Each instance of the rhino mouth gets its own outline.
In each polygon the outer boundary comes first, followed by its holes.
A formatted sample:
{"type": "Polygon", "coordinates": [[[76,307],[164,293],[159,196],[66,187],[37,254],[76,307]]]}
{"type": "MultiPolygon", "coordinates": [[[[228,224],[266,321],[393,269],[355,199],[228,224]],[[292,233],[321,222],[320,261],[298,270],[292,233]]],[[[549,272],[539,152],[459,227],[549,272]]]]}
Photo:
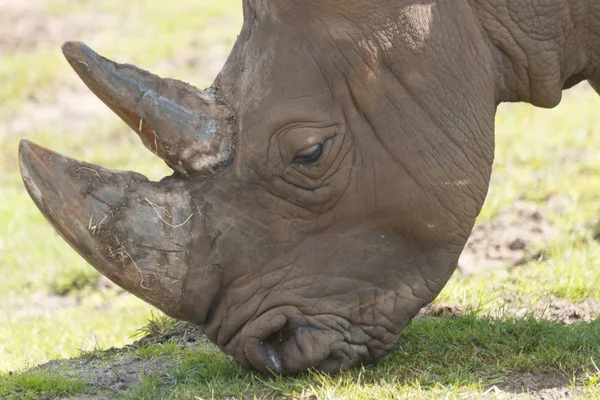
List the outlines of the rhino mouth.
{"type": "Polygon", "coordinates": [[[312,368],[330,373],[335,373],[360,363],[370,364],[392,349],[398,337],[387,332],[383,337],[376,338],[367,334],[366,330],[338,316],[324,314],[312,316],[303,314],[295,307],[282,306],[270,310],[244,326],[238,336],[225,351],[241,351],[245,358],[243,362],[261,371],[272,371],[284,374],[294,374],[312,368]]]}

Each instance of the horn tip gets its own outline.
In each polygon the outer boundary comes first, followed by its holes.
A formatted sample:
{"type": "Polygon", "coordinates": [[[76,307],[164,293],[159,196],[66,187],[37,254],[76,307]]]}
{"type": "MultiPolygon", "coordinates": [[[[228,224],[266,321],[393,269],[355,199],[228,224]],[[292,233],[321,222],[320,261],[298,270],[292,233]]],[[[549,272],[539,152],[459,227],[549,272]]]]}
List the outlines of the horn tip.
{"type": "Polygon", "coordinates": [[[34,158],[35,156],[39,157],[50,152],[51,151],[26,139],[22,139],[19,144],[19,159],[22,172],[24,167],[25,169],[32,159],[32,155],[34,158]]]}
{"type": "Polygon", "coordinates": [[[44,163],[42,160],[48,155],[50,151],[34,143],[27,140],[21,140],[19,144],[19,166],[23,182],[27,190],[33,199],[37,202],[41,201],[42,195],[37,182],[41,171],[44,171],[44,163]]]}
{"type": "Polygon", "coordinates": [[[43,157],[46,156],[46,157],[54,153],[53,151],[47,148],[37,144],[29,140],[25,139],[21,139],[19,145],[19,157],[20,161],[31,159],[31,156],[43,157]]]}
{"type": "Polygon", "coordinates": [[[86,67],[85,70],[90,70],[90,64],[96,59],[97,55],[92,49],[82,42],[74,41],[68,41],[63,44],[61,48],[64,56],[67,60],[76,70],[86,67]]]}
{"type": "Polygon", "coordinates": [[[77,41],[66,41],[61,47],[62,51],[65,56],[68,56],[74,53],[79,51],[83,47],[87,47],[84,43],[77,41]]]}

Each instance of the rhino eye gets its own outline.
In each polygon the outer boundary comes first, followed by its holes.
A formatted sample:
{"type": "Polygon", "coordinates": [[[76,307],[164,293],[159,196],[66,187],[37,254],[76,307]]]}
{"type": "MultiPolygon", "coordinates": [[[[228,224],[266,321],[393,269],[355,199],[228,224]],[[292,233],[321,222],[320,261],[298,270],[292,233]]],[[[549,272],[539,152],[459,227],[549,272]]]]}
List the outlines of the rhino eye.
{"type": "Polygon", "coordinates": [[[294,158],[294,163],[301,165],[306,165],[315,163],[321,157],[323,150],[323,143],[314,145],[307,149],[297,154],[295,160],[294,158]]]}

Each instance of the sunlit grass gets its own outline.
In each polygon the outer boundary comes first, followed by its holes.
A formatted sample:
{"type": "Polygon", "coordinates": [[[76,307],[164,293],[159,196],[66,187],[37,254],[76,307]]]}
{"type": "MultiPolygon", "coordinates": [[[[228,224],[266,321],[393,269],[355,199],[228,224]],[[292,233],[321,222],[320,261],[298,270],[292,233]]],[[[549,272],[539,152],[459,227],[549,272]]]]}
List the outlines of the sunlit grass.
{"type": "Polygon", "coordinates": [[[560,196],[564,209],[560,215],[552,210],[548,211],[550,219],[559,234],[550,248],[546,249],[550,259],[532,262],[527,265],[507,271],[503,270],[483,273],[464,279],[459,276],[453,278],[439,296],[438,302],[466,304],[478,304],[481,299],[492,298],[494,307],[500,307],[504,304],[503,295],[513,293],[526,298],[533,303],[552,297],[574,301],[586,299],[600,299],[600,242],[593,240],[596,226],[600,220],[600,204],[597,199],[600,188],[600,98],[593,90],[581,91],[575,96],[567,96],[559,106],[552,110],[538,109],[526,104],[518,104],[502,107],[497,115],[496,154],[493,183],[486,203],[478,220],[486,221],[518,200],[528,200],[542,203],[554,196],[560,196]]]}
{"type": "Polygon", "coordinates": [[[47,11],[56,15],[72,14],[79,12],[94,12],[124,21],[120,29],[109,32],[102,32],[101,36],[88,38],[96,50],[112,56],[118,61],[137,64],[147,67],[153,66],[153,72],[162,75],[169,69],[163,62],[178,55],[189,54],[191,48],[200,65],[181,65],[176,68],[178,78],[202,87],[210,83],[209,79],[214,77],[199,76],[198,71],[206,68],[201,64],[210,62],[210,54],[219,54],[223,58],[232,46],[242,21],[241,4],[236,1],[208,0],[199,1],[189,0],[179,1],[175,8],[157,0],[146,0],[131,2],[124,2],[117,0],[107,0],[91,3],[78,2],[74,5],[68,0],[51,2],[47,7],[47,11]]]}
{"type": "Polygon", "coordinates": [[[8,118],[24,101],[41,100],[51,98],[50,94],[43,91],[42,88],[54,85],[60,75],[61,60],[57,58],[57,55],[49,52],[38,52],[34,53],[11,53],[0,55],[0,118],[8,118]]]}
{"type": "Polygon", "coordinates": [[[580,91],[577,95],[565,97],[559,106],[551,110],[541,109],[525,104],[512,104],[500,108],[496,120],[496,157],[493,174],[495,183],[490,189],[490,194],[479,219],[488,219],[508,204],[512,204],[516,199],[526,199],[542,201],[553,195],[559,195],[567,200],[568,219],[562,219],[567,223],[589,222],[590,217],[598,219],[600,215],[600,206],[595,200],[600,190],[600,142],[600,98],[592,89],[580,91]]]}
{"type": "Polygon", "coordinates": [[[166,359],[174,363],[172,369],[164,375],[147,377],[124,398],[191,398],[195,396],[205,398],[259,394],[297,398],[358,398],[362,399],[415,397],[422,398],[477,396],[493,385],[511,384],[510,375],[520,373],[553,373],[558,370],[573,383],[588,389],[587,394],[594,393],[597,371],[594,360],[600,358],[599,321],[574,325],[565,325],[531,318],[517,319],[506,317],[495,320],[478,317],[475,311],[459,317],[428,318],[415,321],[404,333],[396,350],[375,365],[356,368],[334,376],[312,371],[293,377],[269,376],[246,370],[224,355],[215,346],[201,346],[191,349],[180,348],[175,342],[152,344],[129,351],[128,356],[145,359],[166,359]]]}
{"type": "Polygon", "coordinates": [[[3,307],[0,308],[0,318],[3,322],[0,328],[0,372],[20,369],[54,359],[70,357],[78,355],[80,351],[97,348],[105,349],[130,343],[139,326],[143,325],[150,314],[150,306],[130,295],[117,296],[114,292],[97,293],[88,291],[81,294],[76,301],[61,304],[59,299],[41,297],[40,302],[35,305],[24,303],[22,298],[14,296],[2,296],[3,307]]]}
{"type": "Polygon", "coordinates": [[[73,395],[82,392],[86,386],[86,382],[80,379],[68,377],[58,374],[38,371],[36,372],[17,373],[10,375],[3,376],[0,372],[0,398],[7,400],[25,400],[54,397],[61,397],[73,395]]]}

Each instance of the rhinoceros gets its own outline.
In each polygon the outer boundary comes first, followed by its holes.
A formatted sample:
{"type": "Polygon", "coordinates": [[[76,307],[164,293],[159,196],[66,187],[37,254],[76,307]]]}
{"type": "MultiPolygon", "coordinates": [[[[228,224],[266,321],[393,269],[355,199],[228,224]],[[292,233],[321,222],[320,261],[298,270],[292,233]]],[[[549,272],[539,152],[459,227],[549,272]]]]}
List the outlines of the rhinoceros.
{"type": "Polygon", "coordinates": [[[498,103],[522,101],[543,107],[557,106],[563,90],[585,79],[600,88],[600,4],[596,1],[441,0],[437,1],[391,0],[243,0],[244,24],[230,57],[211,87],[203,91],[180,81],[161,78],[134,66],[114,63],[75,41],[62,46],[67,60],[89,88],[138,134],[145,146],[172,167],[174,174],[155,183],[134,172],[113,171],[75,160],[24,140],[20,146],[20,164],[25,187],[43,214],[69,244],[94,267],[118,285],[175,318],[201,326],[207,337],[241,364],[260,370],[292,374],[311,368],[331,372],[380,359],[396,346],[402,331],[422,307],[434,299],[451,276],[486,196],[494,157],[494,118],[498,103]]]}

